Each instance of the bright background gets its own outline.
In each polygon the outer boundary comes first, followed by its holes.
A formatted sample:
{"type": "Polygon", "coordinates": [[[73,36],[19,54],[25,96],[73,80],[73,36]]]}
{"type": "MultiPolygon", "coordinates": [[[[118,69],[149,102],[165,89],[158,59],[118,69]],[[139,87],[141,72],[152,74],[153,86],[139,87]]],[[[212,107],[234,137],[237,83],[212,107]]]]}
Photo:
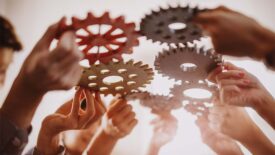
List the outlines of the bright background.
{"type": "MultiPolygon", "coordinates": [[[[167,4],[174,4],[178,2],[184,3],[189,2],[194,5],[198,4],[203,7],[213,7],[222,4],[253,17],[266,27],[275,30],[275,1],[271,0],[244,0],[240,1],[224,0],[192,0],[187,1],[171,0],[0,0],[0,13],[10,19],[15,26],[18,33],[24,45],[24,51],[16,55],[13,63],[10,67],[5,87],[0,91],[0,103],[2,103],[13,81],[19,70],[22,63],[34,45],[49,25],[57,21],[64,15],[70,17],[73,15],[84,17],[89,10],[100,16],[104,11],[110,11],[112,16],[116,17],[120,15],[125,15],[127,20],[139,23],[141,18],[152,9],[156,9],[160,6],[167,6],[167,4]]],[[[201,142],[199,132],[194,123],[194,117],[182,110],[178,110],[173,114],[178,118],[179,122],[178,134],[174,141],[164,147],[161,151],[160,155],[180,155],[184,154],[201,155],[210,155],[214,154],[210,149],[201,142]]],[[[113,153],[115,155],[141,155],[145,152],[152,133],[152,129],[149,123],[153,116],[149,114],[149,110],[139,106],[137,103],[133,103],[134,109],[140,122],[131,135],[120,141],[113,153]]],[[[29,148],[35,145],[37,136],[42,119],[47,115],[51,113],[65,101],[72,97],[74,91],[55,91],[47,94],[44,98],[40,106],[32,123],[34,128],[30,137],[30,141],[27,148],[29,148]]],[[[267,70],[261,63],[245,59],[239,59],[225,58],[246,69],[250,72],[257,76],[272,94],[275,95],[275,73],[267,70]]],[[[142,38],[139,47],[134,49],[134,54],[127,58],[133,58],[136,60],[141,60],[149,64],[153,67],[154,56],[161,50],[161,46],[154,44],[142,38]]],[[[157,75],[149,89],[153,91],[167,94],[169,89],[172,85],[172,82],[157,75]]],[[[269,137],[275,144],[275,135],[274,130],[259,117],[253,110],[248,110],[253,119],[269,137]]],[[[244,150],[247,155],[251,153],[244,150]]]]}

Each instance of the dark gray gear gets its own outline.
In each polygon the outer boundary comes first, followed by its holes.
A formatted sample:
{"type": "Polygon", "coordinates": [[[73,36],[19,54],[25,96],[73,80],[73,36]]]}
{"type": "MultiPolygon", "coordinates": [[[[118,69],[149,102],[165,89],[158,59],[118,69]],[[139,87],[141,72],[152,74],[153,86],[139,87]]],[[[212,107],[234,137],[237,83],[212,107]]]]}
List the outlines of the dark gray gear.
{"type": "Polygon", "coordinates": [[[200,40],[202,36],[202,30],[196,25],[192,22],[192,19],[197,12],[199,11],[198,8],[192,8],[188,6],[178,6],[176,7],[170,7],[167,9],[160,8],[160,10],[158,11],[154,11],[153,10],[151,14],[145,16],[142,20],[140,26],[140,30],[141,34],[147,37],[147,39],[150,39],[156,42],[158,41],[162,43],[175,44],[181,44],[179,43],[185,44],[188,42],[192,43],[195,40],[200,40]],[[185,28],[177,29],[172,29],[168,26],[175,23],[181,23],[185,24],[185,28]]]}
{"type": "Polygon", "coordinates": [[[172,47],[168,50],[165,50],[158,55],[155,59],[155,68],[158,72],[159,73],[172,79],[193,82],[197,82],[200,80],[204,81],[207,77],[209,72],[211,71],[219,65],[222,61],[221,56],[216,54],[215,54],[213,50],[204,50],[203,48],[191,47],[185,46],[187,47],[172,47]],[[193,64],[196,66],[183,66],[187,64],[193,64]]]}
{"type": "Polygon", "coordinates": [[[183,101],[187,101],[190,103],[211,103],[214,97],[216,97],[218,93],[218,87],[215,85],[210,85],[207,83],[206,82],[202,83],[192,83],[184,82],[184,83],[180,85],[176,85],[171,89],[170,93],[172,96],[171,98],[175,101],[182,103],[183,101]],[[195,98],[187,96],[183,92],[189,89],[203,89],[208,91],[212,93],[212,96],[209,98],[195,98]]]}
{"type": "Polygon", "coordinates": [[[158,113],[169,112],[173,110],[178,109],[182,107],[182,104],[179,102],[174,102],[170,97],[161,95],[155,95],[148,92],[136,92],[138,93],[133,93],[126,96],[126,99],[129,100],[139,100],[141,105],[142,105],[151,109],[154,113],[158,113]]]}

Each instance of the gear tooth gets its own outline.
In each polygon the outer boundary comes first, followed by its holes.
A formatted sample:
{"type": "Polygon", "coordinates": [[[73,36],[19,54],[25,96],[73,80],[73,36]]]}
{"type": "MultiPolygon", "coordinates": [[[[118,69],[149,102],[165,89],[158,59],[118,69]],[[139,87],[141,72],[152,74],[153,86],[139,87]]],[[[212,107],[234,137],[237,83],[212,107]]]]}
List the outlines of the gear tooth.
{"type": "Polygon", "coordinates": [[[139,61],[135,63],[134,62],[134,66],[138,67],[142,65],[142,63],[143,62],[139,61]]]}
{"type": "Polygon", "coordinates": [[[116,18],[115,21],[119,23],[121,22],[122,23],[126,22],[125,21],[125,20],[124,16],[120,16],[116,18]]]}
{"type": "Polygon", "coordinates": [[[95,16],[91,13],[93,12],[88,12],[87,14],[87,18],[85,19],[90,20],[94,20],[95,18],[95,16]]]}
{"type": "Polygon", "coordinates": [[[110,13],[109,12],[105,12],[101,17],[102,20],[109,19],[110,19],[110,13]]]}
{"type": "Polygon", "coordinates": [[[134,62],[132,58],[131,60],[127,61],[126,64],[129,65],[133,65],[134,62]]]}

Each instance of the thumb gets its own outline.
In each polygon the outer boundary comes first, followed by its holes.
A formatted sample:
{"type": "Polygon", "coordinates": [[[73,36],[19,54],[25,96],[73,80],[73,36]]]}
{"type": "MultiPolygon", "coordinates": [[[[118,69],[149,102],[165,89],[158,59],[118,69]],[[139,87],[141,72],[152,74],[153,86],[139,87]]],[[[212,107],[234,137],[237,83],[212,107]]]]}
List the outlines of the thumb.
{"type": "Polygon", "coordinates": [[[66,51],[70,51],[75,49],[77,45],[75,41],[76,39],[75,33],[71,31],[67,31],[69,32],[65,32],[61,37],[58,43],[57,48],[60,48],[66,51]]]}
{"type": "MultiPolygon", "coordinates": [[[[55,38],[58,33],[59,27],[59,26],[61,23],[65,23],[66,19],[64,16],[61,20],[60,18],[60,21],[48,27],[48,28],[42,37],[39,41],[37,45],[38,46],[41,48],[46,48],[47,50],[50,46],[52,42],[55,38]]],[[[36,50],[39,51],[44,51],[42,50],[36,50]]]]}

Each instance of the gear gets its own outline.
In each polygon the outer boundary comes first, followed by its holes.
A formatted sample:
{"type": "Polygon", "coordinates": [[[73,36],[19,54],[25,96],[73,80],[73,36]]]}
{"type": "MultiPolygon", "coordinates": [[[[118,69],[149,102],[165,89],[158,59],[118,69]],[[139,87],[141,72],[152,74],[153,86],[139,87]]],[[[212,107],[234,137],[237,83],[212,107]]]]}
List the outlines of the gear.
{"type": "Polygon", "coordinates": [[[190,83],[186,82],[181,85],[177,85],[172,88],[171,91],[170,90],[173,100],[177,101],[181,103],[184,101],[188,101],[190,103],[198,103],[200,102],[205,103],[211,103],[214,97],[217,96],[218,90],[218,88],[214,85],[210,85],[205,82],[203,83],[190,83]],[[209,91],[211,93],[211,97],[207,98],[196,98],[185,95],[184,91],[192,89],[201,89],[209,91]]]}
{"type": "Polygon", "coordinates": [[[174,8],[170,7],[167,9],[160,8],[160,10],[158,11],[154,11],[153,10],[151,14],[145,16],[142,20],[140,26],[140,30],[141,34],[146,36],[149,39],[153,40],[154,42],[158,41],[162,43],[175,44],[181,44],[179,43],[185,44],[188,42],[192,43],[195,40],[199,40],[202,36],[202,30],[191,21],[194,15],[199,11],[198,8],[191,8],[188,6],[182,7],[184,6],[178,6],[174,8]]]}
{"type": "Polygon", "coordinates": [[[147,65],[143,65],[140,61],[135,63],[131,60],[127,62],[119,61],[113,61],[106,64],[101,63],[92,65],[90,68],[85,68],[82,75],[79,85],[83,87],[88,88],[94,91],[98,91],[105,95],[111,94],[115,96],[116,94],[125,95],[129,93],[134,92],[139,90],[139,88],[144,87],[152,81],[153,77],[153,70],[147,65]],[[114,81],[108,81],[108,78],[113,80],[119,78],[118,80],[114,81]]]}
{"type": "Polygon", "coordinates": [[[207,115],[209,112],[209,106],[212,106],[210,105],[206,105],[206,103],[198,102],[199,103],[194,102],[196,103],[190,103],[183,106],[186,111],[194,115],[199,116],[207,116],[207,115]]]}
{"type": "Polygon", "coordinates": [[[107,63],[114,58],[122,61],[122,54],[131,54],[133,46],[137,46],[139,43],[138,39],[139,35],[137,31],[135,31],[135,23],[126,23],[123,16],[118,17],[112,20],[108,12],[104,13],[101,17],[95,17],[92,13],[88,12],[86,19],[81,20],[75,17],[72,18],[72,25],[61,24],[59,28],[59,37],[64,31],[71,30],[76,31],[77,38],[77,42],[85,55],[85,58],[88,59],[91,65],[95,63],[98,60],[103,63],[107,63]]]}
{"type": "Polygon", "coordinates": [[[172,47],[168,50],[165,50],[156,57],[155,62],[155,69],[159,72],[157,73],[163,74],[163,75],[173,79],[178,80],[193,82],[197,82],[200,80],[204,80],[206,79],[209,72],[218,66],[218,64],[222,62],[221,57],[222,56],[217,55],[212,51],[214,50],[208,50],[206,51],[201,48],[194,47],[190,47],[186,46],[188,47],[172,47]]]}
{"type": "Polygon", "coordinates": [[[160,114],[164,112],[169,112],[173,110],[181,108],[183,106],[179,103],[181,102],[173,102],[170,97],[161,95],[154,95],[148,92],[136,92],[138,93],[133,93],[126,96],[126,99],[129,100],[140,100],[141,105],[142,105],[151,109],[154,113],[158,113],[160,114]]]}

